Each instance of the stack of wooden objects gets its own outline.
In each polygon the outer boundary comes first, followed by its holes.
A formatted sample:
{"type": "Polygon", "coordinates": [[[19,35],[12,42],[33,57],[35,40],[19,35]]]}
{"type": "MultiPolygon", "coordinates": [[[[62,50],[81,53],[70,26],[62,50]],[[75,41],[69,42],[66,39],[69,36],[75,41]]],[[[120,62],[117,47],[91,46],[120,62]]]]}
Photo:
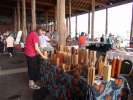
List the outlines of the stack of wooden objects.
{"type": "MultiPolygon", "coordinates": [[[[107,57],[100,56],[98,59],[96,56],[97,51],[94,51],[86,49],[79,49],[81,48],[75,49],[73,46],[71,49],[66,46],[64,46],[60,45],[57,50],[53,52],[49,58],[51,66],[52,65],[56,65],[58,69],[59,70],[65,72],[70,72],[76,77],[74,78],[80,79],[80,77],[81,73],[85,73],[85,74],[87,77],[87,81],[89,85],[93,85],[94,83],[96,73],[96,69],[98,72],[98,76],[102,77],[105,81],[110,81],[111,77],[115,78],[119,78],[118,77],[120,73],[121,68],[121,64],[122,60],[118,57],[119,58],[114,58],[111,64],[109,64],[107,59],[105,58],[107,57]],[[96,65],[97,62],[97,67],[96,65]]],[[[43,53],[45,54],[43,55],[48,56],[48,53],[46,52],[43,53]]]]}
{"type": "MultiPolygon", "coordinates": [[[[88,86],[93,87],[96,83],[96,76],[99,76],[101,79],[107,82],[111,81],[111,77],[116,78],[118,78],[120,73],[121,67],[121,61],[122,61],[119,57],[113,59],[112,63],[109,64],[107,59],[105,58],[107,57],[99,56],[101,57],[97,58],[96,54],[98,52],[90,50],[86,49],[76,49],[72,47],[71,49],[67,47],[60,45],[62,46],[59,46],[58,50],[54,51],[48,58],[50,63],[46,63],[50,65],[47,65],[43,64],[43,70],[44,77],[43,78],[49,86],[49,88],[53,90],[53,89],[57,91],[60,86],[64,86],[58,91],[63,91],[61,92],[65,93],[64,90],[67,91],[69,90],[67,89],[74,90],[74,88],[80,88],[78,84],[81,82],[81,76],[83,72],[87,73],[85,74],[87,78],[86,79],[86,86],[88,83],[88,86]],[[96,71],[97,69],[98,74],[99,75],[97,75],[96,71]],[[48,66],[46,69],[44,66],[48,66]],[[55,66],[57,67],[52,67],[55,66]]],[[[104,88],[97,86],[97,90],[99,91],[103,91],[104,88]]],[[[116,81],[116,83],[120,84],[121,81],[116,81]]],[[[48,53],[46,52],[43,53],[48,56],[48,53]]]]}
{"type": "Polygon", "coordinates": [[[87,49],[75,49],[73,46],[71,49],[67,47],[61,46],[60,46],[57,52],[56,50],[52,55],[51,53],[50,61],[52,65],[56,65],[58,69],[69,73],[69,72],[73,74],[73,76],[79,80],[80,78],[81,73],[85,73],[84,72],[88,74],[87,77],[88,75],[88,82],[90,85],[94,83],[91,81],[94,81],[95,77],[95,64],[97,59],[96,56],[96,51],[90,51],[87,49]]]}

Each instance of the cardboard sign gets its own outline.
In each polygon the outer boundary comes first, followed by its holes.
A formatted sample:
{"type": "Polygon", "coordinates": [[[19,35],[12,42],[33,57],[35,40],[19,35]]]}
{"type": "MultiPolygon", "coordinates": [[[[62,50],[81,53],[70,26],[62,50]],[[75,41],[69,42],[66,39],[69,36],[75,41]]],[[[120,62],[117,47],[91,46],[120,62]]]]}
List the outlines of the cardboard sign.
{"type": "Polygon", "coordinates": [[[19,44],[20,41],[22,36],[22,31],[18,31],[18,33],[16,39],[15,44],[19,44]]]}

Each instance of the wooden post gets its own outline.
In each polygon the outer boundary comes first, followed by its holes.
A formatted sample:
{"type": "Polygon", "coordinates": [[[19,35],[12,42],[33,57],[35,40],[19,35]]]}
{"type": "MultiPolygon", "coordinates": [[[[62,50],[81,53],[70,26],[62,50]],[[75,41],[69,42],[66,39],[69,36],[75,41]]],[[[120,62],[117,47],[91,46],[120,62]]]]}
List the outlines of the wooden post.
{"type": "Polygon", "coordinates": [[[108,8],[106,8],[106,17],[105,30],[105,34],[107,37],[108,31],[108,8]]]}
{"type": "Polygon", "coordinates": [[[23,42],[25,42],[26,37],[27,33],[26,24],[26,4],[25,0],[22,0],[22,15],[23,17],[22,18],[23,22],[22,20],[23,24],[23,42]]]}
{"type": "Polygon", "coordinates": [[[88,13],[88,34],[90,34],[90,10],[88,13]]]}
{"type": "Polygon", "coordinates": [[[52,28],[53,24],[52,25],[53,21],[51,17],[50,24],[51,22],[50,26],[51,24],[50,29],[51,33],[52,32],[52,28]]]}
{"type": "Polygon", "coordinates": [[[51,22],[50,27],[50,32],[52,32],[52,19],[51,17],[50,24],[51,22]]]}
{"type": "Polygon", "coordinates": [[[21,27],[21,23],[20,18],[21,20],[20,15],[20,0],[17,0],[17,15],[18,25],[17,23],[18,27],[18,31],[19,31],[21,27]]]}
{"type": "Polygon", "coordinates": [[[77,15],[75,18],[75,36],[77,33],[77,15]]]}
{"type": "Polygon", "coordinates": [[[67,17],[66,19],[66,28],[67,32],[66,36],[68,36],[69,32],[69,22],[67,21],[69,21],[67,17]]]}
{"type": "Polygon", "coordinates": [[[14,32],[17,32],[17,19],[16,21],[17,17],[17,12],[15,8],[14,13],[14,32]]]}
{"type": "Polygon", "coordinates": [[[57,6],[55,6],[55,17],[54,26],[54,30],[57,31],[57,6]]]}
{"type": "Polygon", "coordinates": [[[31,0],[31,4],[32,12],[32,31],[35,31],[36,29],[36,0],[31,0]]]}
{"type": "Polygon", "coordinates": [[[50,18],[48,21],[48,31],[50,31],[50,18]]]}
{"type": "Polygon", "coordinates": [[[46,12],[46,28],[48,31],[48,12],[46,12]]]}
{"type": "Polygon", "coordinates": [[[93,42],[94,39],[94,23],[95,11],[95,0],[92,0],[92,14],[91,27],[91,38],[93,42]]]}
{"type": "MultiPolygon", "coordinates": [[[[130,47],[133,48],[133,2],[132,5],[132,17],[131,26],[130,39],[130,47]]],[[[133,74],[133,71],[132,72],[133,74]]]]}
{"type": "Polygon", "coordinates": [[[71,0],[69,0],[69,35],[71,35],[71,0]]]}
{"type": "Polygon", "coordinates": [[[57,31],[59,34],[59,44],[61,45],[65,45],[65,37],[66,29],[65,16],[65,0],[57,0],[57,31]]]}
{"type": "Polygon", "coordinates": [[[57,28],[56,20],[55,18],[54,23],[54,31],[57,31],[57,29],[56,26],[57,28]]]}

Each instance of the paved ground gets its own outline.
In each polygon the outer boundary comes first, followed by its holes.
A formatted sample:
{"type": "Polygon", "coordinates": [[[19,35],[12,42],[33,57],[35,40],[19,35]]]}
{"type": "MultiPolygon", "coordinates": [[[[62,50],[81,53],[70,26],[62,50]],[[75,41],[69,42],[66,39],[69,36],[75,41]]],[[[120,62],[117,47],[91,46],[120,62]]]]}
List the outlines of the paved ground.
{"type": "MultiPolygon", "coordinates": [[[[21,97],[21,99],[20,100],[33,100],[32,96],[33,94],[33,90],[29,89],[28,86],[28,82],[27,71],[25,59],[24,55],[21,53],[20,53],[18,54],[13,58],[9,58],[8,55],[4,54],[5,55],[1,54],[0,55],[0,68],[1,66],[0,73],[0,100],[18,100],[20,99],[12,99],[13,96],[13,98],[19,96],[17,97],[21,97]]],[[[51,100],[49,95],[45,100],[51,100]]]]}
{"type": "Polygon", "coordinates": [[[20,74],[4,75],[0,76],[0,100],[8,100],[8,97],[10,97],[14,95],[20,95],[22,96],[22,100],[32,100],[32,90],[29,89],[27,83],[28,85],[27,77],[26,73],[20,73],[20,74]]]}
{"type": "Polygon", "coordinates": [[[14,57],[12,58],[9,57],[8,54],[4,53],[6,54],[0,54],[0,68],[3,70],[17,68],[21,68],[26,67],[26,63],[24,54],[22,53],[16,53],[14,57]]]}

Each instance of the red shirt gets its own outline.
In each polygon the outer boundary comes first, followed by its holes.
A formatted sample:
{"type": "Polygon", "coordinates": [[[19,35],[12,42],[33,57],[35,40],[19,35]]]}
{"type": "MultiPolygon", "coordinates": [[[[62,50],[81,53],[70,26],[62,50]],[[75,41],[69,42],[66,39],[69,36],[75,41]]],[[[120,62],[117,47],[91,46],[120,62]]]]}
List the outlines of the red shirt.
{"type": "Polygon", "coordinates": [[[86,41],[86,36],[80,36],[79,39],[79,45],[85,45],[86,41]]]}
{"type": "Polygon", "coordinates": [[[37,55],[37,53],[35,49],[35,43],[39,43],[39,38],[36,32],[30,32],[30,33],[27,38],[26,40],[25,49],[25,55],[31,57],[33,57],[37,55]]]}

